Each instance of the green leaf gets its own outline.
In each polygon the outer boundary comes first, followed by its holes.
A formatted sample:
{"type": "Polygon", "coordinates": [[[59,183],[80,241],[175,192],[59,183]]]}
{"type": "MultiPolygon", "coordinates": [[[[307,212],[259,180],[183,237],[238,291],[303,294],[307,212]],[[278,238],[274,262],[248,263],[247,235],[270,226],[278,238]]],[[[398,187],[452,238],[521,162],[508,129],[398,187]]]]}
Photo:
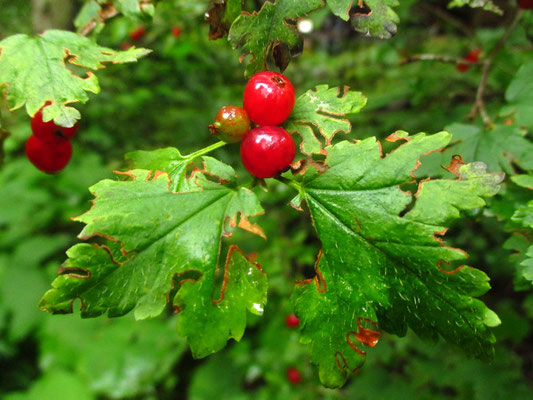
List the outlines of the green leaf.
{"type": "Polygon", "coordinates": [[[333,14],[339,17],[345,21],[349,20],[350,16],[349,12],[354,2],[353,0],[327,0],[327,4],[333,14]]]}
{"type": "Polygon", "coordinates": [[[491,0],[451,0],[448,5],[449,8],[468,6],[474,8],[482,8],[483,10],[493,12],[500,15],[503,15],[503,10],[499,7],[491,0]]]}
{"type": "Polygon", "coordinates": [[[397,33],[397,25],[400,21],[398,16],[394,10],[390,7],[395,7],[399,5],[399,0],[365,0],[364,4],[371,10],[367,12],[354,12],[351,16],[351,23],[355,30],[366,36],[376,37],[382,39],[389,39],[397,33]]]}
{"type": "Polygon", "coordinates": [[[533,174],[524,174],[522,175],[515,175],[511,177],[512,181],[519,186],[533,190],[533,174]]]}
{"type": "Polygon", "coordinates": [[[298,132],[303,140],[299,148],[304,154],[323,153],[323,147],[330,145],[334,136],[339,132],[348,134],[351,130],[351,125],[348,119],[341,118],[358,113],[366,104],[367,99],[363,96],[361,92],[350,91],[347,87],[343,88],[329,88],[328,85],[318,85],[315,90],[309,90],[297,99],[292,113],[285,125],[286,129],[290,132],[298,132]],[[313,131],[312,127],[316,127],[324,141],[324,146],[321,141],[313,131]]]}
{"type": "Polygon", "coordinates": [[[206,179],[222,168],[219,164],[206,162],[204,171],[196,171],[191,178],[196,188],[185,192],[175,193],[168,189],[170,182],[168,174],[160,171],[133,170],[123,174],[132,178],[132,181],[102,181],[92,187],[91,191],[95,196],[93,207],[75,220],[87,224],[79,236],[84,240],[97,236],[104,239],[105,244],[78,244],[67,250],[68,259],[59,270],[59,276],[41,300],[40,307],[54,313],[72,313],[72,302],[79,297],[82,301],[81,317],[93,317],[106,313],[110,316],[119,316],[133,310],[137,319],[152,318],[162,313],[177,282],[187,294],[180,295],[180,289],[176,298],[187,303],[173,304],[181,309],[198,309],[199,314],[192,316],[186,311],[187,318],[195,318],[196,324],[187,330],[194,355],[219,349],[195,349],[194,336],[202,335],[202,328],[210,322],[205,319],[207,311],[225,313],[227,320],[235,324],[211,333],[217,345],[229,337],[237,338],[243,329],[242,306],[253,302],[255,311],[264,306],[259,299],[258,291],[266,289],[266,278],[261,274],[252,276],[257,279],[255,292],[240,280],[253,278],[237,273],[245,264],[229,259],[232,271],[222,278],[235,292],[226,287],[224,298],[221,302],[215,292],[216,274],[221,255],[221,237],[230,235],[228,228],[236,226],[263,236],[262,230],[247,219],[263,212],[255,194],[248,189],[236,187],[234,180],[225,185],[206,179]],[[243,302],[236,300],[241,295],[243,302]]]}
{"type": "Polygon", "coordinates": [[[514,214],[511,219],[516,222],[525,227],[533,229],[533,200],[532,200],[526,204],[528,205],[524,205],[518,208],[514,214]]]}
{"type": "MultiPolygon", "coordinates": [[[[202,154],[204,154],[214,148],[219,147],[225,143],[220,142],[199,151],[186,156],[183,156],[178,149],[170,147],[151,151],[134,151],[126,154],[126,159],[130,161],[136,169],[144,169],[156,171],[163,171],[168,173],[171,182],[170,189],[175,192],[190,190],[197,187],[191,179],[187,177],[188,167],[202,154]]],[[[229,182],[235,179],[235,171],[230,167],[211,157],[204,156],[204,170],[208,170],[212,174],[218,177],[224,182],[229,182]]]]}
{"type": "Polygon", "coordinates": [[[147,17],[152,18],[156,9],[150,0],[87,0],[84,4],[75,19],[74,24],[78,32],[85,35],[93,30],[97,34],[104,28],[106,20],[120,14],[134,20],[144,19],[147,17]]]}
{"type": "Polygon", "coordinates": [[[159,149],[151,151],[136,151],[125,154],[126,159],[131,161],[136,169],[144,169],[156,171],[164,171],[168,173],[171,182],[171,189],[176,192],[182,191],[186,191],[191,188],[192,184],[187,178],[186,174],[188,167],[193,160],[181,154],[178,149],[169,147],[170,148],[159,149]]]}
{"type": "Polygon", "coordinates": [[[87,38],[68,31],[50,30],[36,37],[20,34],[8,37],[0,42],[0,91],[5,93],[9,110],[14,110],[26,105],[27,113],[32,116],[42,107],[48,104],[43,110],[43,121],[53,120],[58,125],[69,127],[74,125],[80,114],[76,109],[68,105],[78,101],[85,103],[89,98],[87,92],[99,93],[100,89],[96,76],[88,70],[96,70],[104,67],[103,62],[121,63],[134,62],[139,58],[148,54],[149,50],[132,48],[126,51],[117,51],[99,46],[87,38]],[[77,74],[79,67],[86,73],[86,77],[77,74]]]}
{"type": "Polygon", "coordinates": [[[257,315],[262,315],[268,288],[266,277],[261,268],[247,259],[236,247],[232,246],[229,250],[224,270],[222,288],[213,295],[213,281],[205,276],[199,283],[189,280],[183,282],[174,300],[174,304],[181,310],[178,320],[178,332],[187,338],[195,357],[200,358],[222,349],[229,337],[238,341],[242,338],[246,325],[246,310],[257,315]],[[206,298],[211,298],[212,302],[204,302],[206,298]]]}
{"type": "Polygon", "coordinates": [[[515,121],[518,126],[526,126],[533,129],[533,114],[531,111],[533,108],[533,83],[531,79],[533,72],[533,62],[531,62],[526,64],[522,65],[509,85],[506,91],[505,96],[506,100],[509,104],[503,107],[501,114],[504,115],[511,115],[514,117],[515,121]]]}
{"type": "Polygon", "coordinates": [[[448,160],[454,154],[460,154],[463,158],[465,162],[471,162],[477,160],[482,161],[488,165],[489,170],[498,170],[503,171],[511,175],[515,172],[512,163],[514,163],[525,170],[533,170],[533,144],[526,138],[521,130],[516,127],[503,125],[498,125],[489,131],[477,126],[457,123],[447,127],[446,130],[453,134],[453,140],[451,145],[443,154],[443,160],[448,160]]]}
{"type": "Polygon", "coordinates": [[[293,21],[324,5],[323,0],[301,0],[297,1],[285,0],[278,0],[274,3],[269,1],[265,2],[259,12],[255,12],[251,14],[243,12],[233,23],[230,29],[228,38],[234,49],[242,48],[242,59],[251,54],[251,58],[246,68],[245,75],[249,77],[256,73],[267,69],[267,58],[277,45],[282,43],[293,51],[299,49],[302,45],[302,40],[293,21]]]}
{"type": "Polygon", "coordinates": [[[526,253],[526,257],[527,257],[521,264],[524,268],[522,273],[525,279],[526,279],[533,282],[533,245],[531,245],[528,249],[526,253]]]}
{"type": "Polygon", "coordinates": [[[482,197],[495,195],[504,174],[487,173],[482,162],[457,166],[458,180],[422,180],[415,196],[399,187],[413,181],[412,172],[417,168],[420,157],[447,145],[451,138],[450,133],[444,132],[429,136],[422,134],[409,136],[400,131],[387,139],[391,141],[406,140],[404,144],[383,158],[380,144],[373,137],[354,144],[346,141],[326,148],[329,169],[321,175],[314,169],[308,169],[299,186],[300,197],[306,201],[323,248],[317,262],[315,279],[298,283],[293,295],[296,313],[301,320],[303,342],[311,344],[311,361],[319,365],[320,380],[327,386],[338,387],[344,383],[349,373],[358,369],[364,361],[367,348],[375,345],[379,336],[377,326],[390,333],[404,335],[409,327],[423,338],[437,340],[439,335],[477,357],[490,360],[494,338],[488,327],[499,324],[499,318],[480,301],[474,298],[489,290],[488,277],[479,270],[465,266],[445,266],[465,260],[466,252],[443,245],[442,238],[448,225],[459,216],[459,210],[481,207],[485,204],[482,197]]]}
{"type": "Polygon", "coordinates": [[[517,232],[512,235],[504,242],[503,247],[505,249],[511,250],[512,254],[509,256],[509,260],[515,268],[514,281],[513,283],[515,291],[531,290],[533,281],[533,245],[527,236],[519,232],[517,232]]]}

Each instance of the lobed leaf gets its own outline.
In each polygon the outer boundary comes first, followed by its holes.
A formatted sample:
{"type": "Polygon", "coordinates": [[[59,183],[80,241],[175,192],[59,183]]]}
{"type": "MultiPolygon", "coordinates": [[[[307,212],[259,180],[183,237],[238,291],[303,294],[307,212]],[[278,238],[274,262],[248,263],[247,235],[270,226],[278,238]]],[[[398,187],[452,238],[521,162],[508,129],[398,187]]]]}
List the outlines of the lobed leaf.
{"type": "Polygon", "coordinates": [[[188,337],[194,356],[203,356],[222,347],[229,337],[240,339],[245,325],[244,309],[252,309],[259,314],[266,300],[266,278],[263,273],[251,273],[259,267],[241,258],[233,248],[229,251],[225,274],[222,278],[222,298],[218,297],[214,288],[221,255],[221,237],[230,235],[228,224],[262,235],[262,229],[247,219],[263,212],[255,194],[247,189],[223,184],[207,179],[217,171],[228,172],[229,165],[222,169],[222,163],[206,160],[204,170],[195,172],[190,178],[194,184],[186,191],[175,193],[168,189],[170,182],[168,174],[160,171],[135,170],[125,173],[132,181],[101,181],[90,189],[95,196],[93,207],[86,213],[74,219],[87,224],[79,236],[85,240],[95,237],[103,238],[105,243],[81,243],[70,248],[67,253],[68,259],[58,271],[60,275],[52,284],[52,288],[41,298],[40,307],[53,313],[72,313],[72,302],[78,298],[82,300],[81,317],[94,317],[105,313],[109,316],[121,316],[133,310],[137,319],[151,318],[161,314],[178,284],[181,285],[172,304],[184,312],[184,319],[196,321],[181,330],[188,337]],[[211,320],[205,318],[209,315],[211,319],[224,314],[225,323],[205,331],[211,320]],[[212,341],[200,342],[196,341],[207,331],[212,341]],[[191,310],[196,310],[197,314],[192,315],[191,310]]]}
{"type": "MultiPolygon", "coordinates": [[[[351,14],[351,23],[355,30],[366,36],[376,37],[380,39],[389,39],[397,33],[397,23],[399,23],[399,18],[395,11],[391,8],[399,5],[399,0],[365,0],[364,5],[368,6],[368,10],[361,10],[361,12],[355,12],[351,14]]],[[[364,2],[359,1],[360,7],[364,2]]]]}
{"type": "Polygon", "coordinates": [[[68,127],[73,126],[80,115],[77,110],[68,105],[78,101],[85,103],[88,99],[88,92],[99,93],[100,89],[96,76],[90,70],[96,70],[104,67],[104,62],[121,63],[133,62],[150,52],[149,50],[132,48],[126,51],[117,51],[99,46],[87,38],[71,32],[58,30],[49,30],[36,37],[20,34],[8,37],[0,42],[0,90],[6,96],[8,108],[13,111],[25,105],[29,115],[33,116],[41,107],[46,106],[43,110],[43,121],[53,120],[58,125],[68,127]],[[82,68],[87,76],[83,77],[75,73],[74,66],[82,68]]]}
{"type": "Polygon", "coordinates": [[[285,125],[286,129],[290,132],[298,132],[302,138],[302,142],[300,145],[301,152],[308,155],[315,153],[324,153],[323,147],[330,145],[333,138],[339,132],[350,133],[351,127],[350,121],[342,117],[357,113],[366,105],[367,98],[363,96],[361,92],[350,91],[348,87],[342,88],[329,88],[328,85],[319,85],[314,90],[310,90],[297,98],[293,111],[285,125]],[[323,146],[320,140],[313,131],[312,127],[316,128],[323,138],[325,144],[323,146]]]}
{"type": "Polygon", "coordinates": [[[410,136],[398,131],[387,140],[406,142],[384,158],[380,144],[373,137],[356,143],[344,141],[326,148],[328,170],[320,175],[315,169],[308,169],[300,184],[299,198],[307,203],[315,228],[323,247],[317,262],[315,279],[297,283],[292,299],[302,327],[302,341],[311,344],[311,360],[318,365],[321,380],[326,386],[337,387],[344,383],[349,373],[357,371],[364,362],[367,348],[375,346],[379,337],[378,326],[388,332],[404,336],[409,327],[423,338],[437,340],[439,335],[477,357],[487,359],[492,358],[494,337],[488,328],[500,323],[498,317],[480,301],[474,298],[489,290],[488,277],[479,270],[465,266],[449,267],[445,265],[464,261],[466,252],[443,245],[442,238],[449,223],[459,217],[459,211],[485,205],[482,197],[494,195],[504,175],[500,173],[488,173],[482,163],[449,166],[460,175],[457,180],[426,180],[419,182],[416,195],[401,190],[400,185],[413,182],[412,172],[418,167],[421,156],[445,147],[452,137],[447,131],[429,136],[422,134],[410,136]]]}
{"type": "Polygon", "coordinates": [[[242,49],[241,61],[250,54],[251,58],[246,68],[245,75],[249,77],[256,73],[267,69],[267,59],[276,47],[283,45],[291,51],[298,52],[302,45],[302,40],[293,21],[324,5],[323,0],[301,0],[297,1],[285,0],[277,0],[273,3],[267,0],[258,12],[249,13],[243,12],[231,25],[228,38],[233,47],[242,49]]]}
{"type": "Polygon", "coordinates": [[[229,336],[238,341],[242,338],[246,325],[246,311],[261,316],[266,303],[268,286],[265,274],[259,265],[248,260],[236,246],[232,246],[229,250],[223,273],[224,281],[220,292],[213,293],[214,280],[215,276],[206,276],[198,283],[191,280],[187,280],[180,284],[180,288],[173,302],[181,311],[178,320],[178,332],[187,338],[195,357],[204,357],[223,348],[229,336]],[[212,304],[204,303],[206,298],[212,298],[212,304]]]}

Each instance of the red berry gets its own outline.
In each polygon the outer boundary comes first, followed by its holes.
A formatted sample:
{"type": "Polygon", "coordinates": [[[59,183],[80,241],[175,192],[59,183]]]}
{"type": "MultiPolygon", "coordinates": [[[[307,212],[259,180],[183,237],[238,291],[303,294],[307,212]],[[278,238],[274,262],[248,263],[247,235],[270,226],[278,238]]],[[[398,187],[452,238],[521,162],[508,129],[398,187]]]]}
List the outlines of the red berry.
{"type": "Polygon", "coordinates": [[[533,9],[533,0],[518,0],[518,4],[520,8],[525,9],[533,9]]]}
{"type": "Polygon", "coordinates": [[[181,28],[176,26],[174,26],[173,28],[172,26],[171,32],[173,36],[177,38],[178,37],[181,35],[181,28]]]}
{"type": "Polygon", "coordinates": [[[259,178],[268,178],[272,177],[286,169],[294,159],[296,151],[294,142],[290,134],[281,127],[273,126],[261,126],[251,130],[244,138],[241,144],[240,150],[242,163],[251,174],[259,178]]]}
{"type": "Polygon", "coordinates": [[[120,47],[121,47],[121,49],[125,51],[129,49],[134,46],[131,43],[127,42],[123,42],[120,47]]]}
{"type": "Polygon", "coordinates": [[[139,27],[130,33],[129,36],[132,40],[136,41],[141,39],[146,33],[146,28],[143,26],[139,26],[139,27]]]}
{"type": "Polygon", "coordinates": [[[287,370],[287,377],[290,382],[294,384],[296,384],[300,383],[301,379],[301,375],[299,371],[295,368],[293,367],[289,367],[287,370]]]}
{"type": "Polygon", "coordinates": [[[41,109],[31,118],[31,127],[34,135],[42,141],[44,142],[53,144],[57,143],[61,143],[65,140],[73,138],[78,130],[78,126],[77,122],[73,127],[68,128],[56,125],[53,121],[43,122],[42,111],[41,109]]]}
{"type": "Polygon", "coordinates": [[[56,173],[62,170],[68,163],[72,155],[72,146],[69,140],[64,139],[60,142],[51,143],[42,141],[37,136],[31,135],[27,141],[25,146],[26,154],[31,163],[40,170],[47,173],[56,173]]]}
{"type": "Polygon", "coordinates": [[[215,121],[209,128],[212,134],[220,136],[220,139],[228,143],[236,143],[242,140],[246,134],[250,131],[250,120],[246,111],[242,108],[235,106],[223,106],[218,112],[215,117],[215,121]]]}
{"type": "Polygon", "coordinates": [[[484,50],[480,49],[474,49],[470,51],[465,58],[465,60],[472,62],[478,62],[479,58],[479,56],[482,52],[484,50]]]}
{"type": "Polygon", "coordinates": [[[291,113],[295,102],[295,91],[290,81],[284,76],[278,73],[265,71],[256,74],[251,78],[244,89],[243,102],[244,109],[248,112],[251,120],[258,125],[278,125],[284,122],[291,113]]]}
{"type": "Polygon", "coordinates": [[[285,320],[286,326],[290,328],[295,328],[299,326],[299,321],[298,317],[294,314],[291,314],[287,316],[285,320]]]}

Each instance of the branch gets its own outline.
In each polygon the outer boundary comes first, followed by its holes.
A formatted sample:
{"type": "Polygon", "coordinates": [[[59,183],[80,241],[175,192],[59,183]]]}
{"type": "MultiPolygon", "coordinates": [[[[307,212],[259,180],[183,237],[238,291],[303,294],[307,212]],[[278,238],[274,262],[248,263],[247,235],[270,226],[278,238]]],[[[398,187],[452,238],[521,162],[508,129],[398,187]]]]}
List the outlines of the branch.
{"type": "Polygon", "coordinates": [[[474,119],[479,111],[479,113],[486,127],[492,126],[492,121],[487,113],[483,97],[487,84],[489,72],[495,57],[503,47],[518,24],[524,14],[524,10],[519,9],[510,25],[492,50],[487,58],[483,62],[482,76],[476,95],[475,103],[469,114],[470,118],[474,119]]]}
{"type": "Polygon", "coordinates": [[[413,62],[420,61],[434,61],[453,64],[458,65],[472,65],[479,64],[479,62],[473,62],[460,58],[442,55],[430,54],[420,54],[416,55],[410,56],[400,61],[400,65],[402,65],[413,62]]]}

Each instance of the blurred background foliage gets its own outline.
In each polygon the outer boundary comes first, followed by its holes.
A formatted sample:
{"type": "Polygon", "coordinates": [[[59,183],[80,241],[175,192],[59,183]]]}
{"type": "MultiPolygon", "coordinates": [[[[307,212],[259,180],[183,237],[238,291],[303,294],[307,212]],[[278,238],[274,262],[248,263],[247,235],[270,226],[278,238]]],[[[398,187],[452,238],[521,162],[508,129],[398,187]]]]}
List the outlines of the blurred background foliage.
{"type": "MultiPolygon", "coordinates": [[[[12,135],[4,142],[5,155],[0,174],[0,397],[4,399],[223,399],[533,399],[533,296],[530,284],[516,279],[516,267],[524,258],[516,251],[528,246],[523,234],[509,220],[517,205],[531,197],[530,193],[509,181],[487,210],[470,213],[447,233],[446,243],[469,250],[471,264],[489,273],[493,289],[483,298],[499,315],[503,324],[497,328],[496,358],[491,366],[472,359],[445,343],[425,343],[412,334],[402,339],[385,334],[376,348],[369,352],[365,367],[341,390],[328,390],[319,385],[316,370],[308,363],[307,348],[299,343],[297,330],[286,328],[284,320],[292,311],[289,299],[294,280],[312,276],[314,260],[319,247],[308,220],[287,205],[291,197],[286,187],[271,181],[260,195],[267,212],[260,222],[268,235],[268,242],[237,232],[225,245],[235,242],[265,267],[270,284],[268,305],[263,318],[254,317],[241,343],[230,342],[224,351],[202,360],[193,360],[182,339],[177,336],[171,309],[166,317],[136,323],[132,318],[81,320],[78,315],[51,317],[35,307],[81,227],[69,219],[90,207],[89,186],[127,166],[122,156],[130,150],[177,146],[184,154],[214,142],[207,128],[221,105],[242,105],[243,67],[226,40],[210,41],[203,18],[208,1],[160,0],[152,22],[115,17],[97,37],[100,44],[118,49],[132,44],[154,50],[137,64],[122,66],[110,65],[99,73],[103,93],[78,107],[83,117],[74,144],[74,158],[63,172],[52,177],[39,172],[24,157],[24,142],[30,134],[29,116],[20,110],[9,115],[3,108],[3,125],[12,135]],[[298,368],[303,378],[299,384],[290,384],[285,373],[290,366],[298,368]],[[142,24],[148,32],[135,42],[128,35],[142,24]],[[172,35],[172,28],[179,28],[180,35],[172,35]]],[[[513,1],[496,2],[506,11],[503,17],[478,9],[462,8],[448,9],[446,1],[402,0],[397,10],[401,20],[398,35],[385,42],[355,34],[348,24],[322,10],[310,16],[314,29],[305,36],[304,52],[285,71],[300,94],[320,83],[357,89],[368,97],[368,106],[352,119],[352,138],[375,136],[382,139],[396,130],[435,133],[454,123],[466,123],[481,76],[481,66],[473,66],[463,74],[452,64],[424,61],[401,64],[402,59],[417,53],[464,57],[472,48],[491,49],[502,35],[516,9],[513,1]]],[[[533,12],[528,12],[494,61],[486,94],[488,112],[497,123],[505,122],[505,91],[521,65],[533,61],[533,12]]],[[[54,13],[35,0],[0,1],[0,39],[15,33],[36,33],[47,27],[74,29],[71,23],[83,0],[62,0],[70,13],[54,13]]],[[[230,144],[215,154],[246,176],[239,162],[238,147],[230,144]]],[[[424,173],[441,174],[440,160],[428,160],[424,173]]],[[[262,1],[246,1],[246,10],[258,9],[262,1]]]]}

